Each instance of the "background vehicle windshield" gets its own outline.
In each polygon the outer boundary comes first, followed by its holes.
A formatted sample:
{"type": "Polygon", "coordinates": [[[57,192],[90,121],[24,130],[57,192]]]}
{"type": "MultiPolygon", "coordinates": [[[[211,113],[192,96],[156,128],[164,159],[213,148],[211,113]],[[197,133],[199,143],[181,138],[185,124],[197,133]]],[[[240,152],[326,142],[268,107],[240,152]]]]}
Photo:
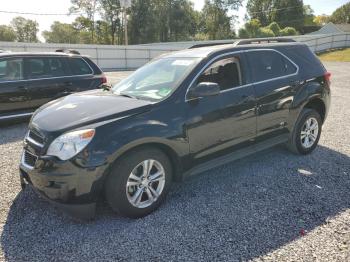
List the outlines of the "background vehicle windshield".
{"type": "Polygon", "coordinates": [[[150,63],[140,68],[124,80],[117,84],[113,88],[113,92],[117,94],[129,96],[152,101],[158,101],[167,97],[176,89],[178,85],[184,78],[194,67],[200,59],[198,58],[161,58],[150,63]]]}

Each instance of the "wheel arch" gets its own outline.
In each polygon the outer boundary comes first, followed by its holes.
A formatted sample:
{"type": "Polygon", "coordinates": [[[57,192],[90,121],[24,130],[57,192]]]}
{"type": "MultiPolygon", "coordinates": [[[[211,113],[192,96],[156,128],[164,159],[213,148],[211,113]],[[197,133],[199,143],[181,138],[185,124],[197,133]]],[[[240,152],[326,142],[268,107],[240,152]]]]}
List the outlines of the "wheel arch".
{"type": "Polygon", "coordinates": [[[306,103],[303,108],[306,108],[313,109],[319,113],[321,117],[322,121],[322,123],[324,122],[326,115],[326,106],[324,102],[321,98],[317,97],[311,99],[307,102],[306,103]]]}
{"type": "Polygon", "coordinates": [[[166,143],[159,141],[148,141],[146,142],[136,142],[123,146],[123,148],[119,149],[117,153],[114,156],[111,162],[110,161],[110,166],[111,166],[127,154],[128,154],[134,151],[139,150],[143,148],[156,148],[163,152],[169,159],[170,160],[173,172],[173,180],[176,181],[182,181],[183,177],[182,176],[183,165],[182,164],[181,158],[178,153],[173,147],[166,143]]]}

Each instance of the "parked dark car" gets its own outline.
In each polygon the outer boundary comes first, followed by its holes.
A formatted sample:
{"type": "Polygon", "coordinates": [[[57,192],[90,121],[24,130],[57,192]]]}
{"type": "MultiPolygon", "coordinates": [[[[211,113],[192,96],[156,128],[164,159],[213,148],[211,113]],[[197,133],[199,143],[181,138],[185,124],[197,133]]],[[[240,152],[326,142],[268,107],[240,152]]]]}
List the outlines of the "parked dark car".
{"type": "Polygon", "coordinates": [[[97,65],[88,57],[69,53],[64,53],[60,52],[54,53],[19,53],[5,52],[0,54],[0,121],[4,121],[31,116],[35,109],[50,101],[72,93],[99,88],[102,84],[106,82],[106,78],[97,65]]]}
{"type": "Polygon", "coordinates": [[[180,181],[186,177],[279,144],[286,144],[294,153],[307,154],[315,150],[330,104],[330,75],[318,59],[305,44],[293,42],[281,42],[275,43],[241,43],[188,49],[163,56],[147,64],[116,85],[110,90],[96,90],[70,95],[46,104],[36,111],[30,122],[20,166],[21,185],[31,184],[35,190],[54,203],[74,215],[87,218],[93,216],[97,198],[104,194],[112,209],[124,216],[136,218],[144,216],[155,210],[164,199],[173,180],[180,181]]]}

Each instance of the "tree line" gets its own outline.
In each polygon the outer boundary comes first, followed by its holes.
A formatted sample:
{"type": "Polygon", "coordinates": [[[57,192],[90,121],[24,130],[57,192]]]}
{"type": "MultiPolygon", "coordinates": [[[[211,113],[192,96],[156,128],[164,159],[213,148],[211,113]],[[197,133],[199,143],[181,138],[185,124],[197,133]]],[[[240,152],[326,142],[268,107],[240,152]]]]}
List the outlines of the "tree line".
{"type": "MultiPolygon", "coordinates": [[[[303,0],[248,0],[247,5],[246,23],[243,28],[239,28],[237,36],[235,25],[237,21],[237,17],[229,14],[241,7],[243,0],[206,0],[201,11],[195,10],[192,1],[186,0],[133,0],[132,5],[126,12],[128,23],[129,44],[139,44],[157,42],[224,39],[275,36],[281,36],[307,33],[307,31],[314,31],[329,20],[336,23],[350,23],[350,2],[339,8],[330,16],[315,16],[311,7],[303,4],[303,0]]],[[[52,24],[50,30],[42,32],[45,42],[56,43],[106,44],[119,45],[124,43],[125,39],[123,12],[119,0],[71,0],[71,7],[68,11],[73,15],[78,15],[72,23],[63,23],[56,21],[52,24]]],[[[0,41],[38,42],[37,34],[40,28],[36,21],[17,16],[7,25],[0,25],[0,41]]]]}

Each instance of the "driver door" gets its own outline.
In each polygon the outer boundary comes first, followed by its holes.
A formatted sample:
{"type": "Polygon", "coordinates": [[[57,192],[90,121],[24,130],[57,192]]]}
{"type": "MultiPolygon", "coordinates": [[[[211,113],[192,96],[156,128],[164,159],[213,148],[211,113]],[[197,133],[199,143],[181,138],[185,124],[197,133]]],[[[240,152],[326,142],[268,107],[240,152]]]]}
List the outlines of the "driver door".
{"type": "Polygon", "coordinates": [[[247,83],[245,74],[246,66],[243,54],[234,54],[218,59],[205,68],[199,77],[194,82],[194,86],[202,82],[212,82],[217,83],[220,87],[220,95],[198,98],[187,101],[189,119],[186,127],[193,161],[197,164],[233,151],[253,144],[256,136],[256,105],[255,92],[253,86],[247,83]]]}

